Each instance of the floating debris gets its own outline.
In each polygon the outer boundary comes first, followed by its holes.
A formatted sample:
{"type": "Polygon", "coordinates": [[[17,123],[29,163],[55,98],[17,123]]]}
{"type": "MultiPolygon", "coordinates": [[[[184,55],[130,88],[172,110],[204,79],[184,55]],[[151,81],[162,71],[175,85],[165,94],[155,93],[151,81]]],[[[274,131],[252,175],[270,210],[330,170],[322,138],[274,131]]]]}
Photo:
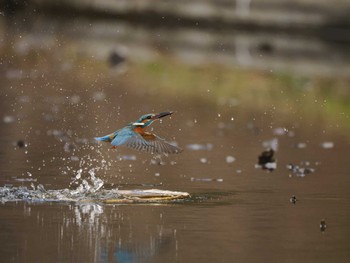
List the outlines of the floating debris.
{"type": "Polygon", "coordinates": [[[296,204],[297,200],[298,201],[295,195],[294,195],[290,198],[290,202],[293,204],[296,204]]]}
{"type": "Polygon", "coordinates": [[[236,159],[235,157],[231,156],[226,156],[225,160],[227,164],[228,162],[229,164],[234,162],[236,159]]]}
{"type": "Polygon", "coordinates": [[[208,182],[223,182],[223,179],[221,178],[217,179],[209,178],[199,178],[191,177],[190,180],[193,181],[208,182]]]}
{"type": "Polygon", "coordinates": [[[18,140],[16,144],[18,146],[16,147],[22,148],[27,147],[27,143],[26,145],[25,141],[21,140],[18,140]]]}
{"type": "MultiPolygon", "coordinates": [[[[291,164],[289,164],[285,167],[292,172],[292,175],[295,175],[299,177],[304,177],[308,174],[312,173],[316,170],[314,168],[308,167],[302,167],[297,165],[291,164]]],[[[308,165],[307,163],[306,165],[308,165]]]]}
{"type": "Polygon", "coordinates": [[[187,147],[187,149],[195,151],[204,150],[205,150],[209,151],[213,149],[213,144],[209,143],[205,144],[189,144],[185,147],[187,147]]]}
{"type": "Polygon", "coordinates": [[[329,149],[334,148],[334,143],[332,142],[323,142],[321,145],[321,147],[325,149],[329,149]]]}
{"type": "Polygon", "coordinates": [[[258,156],[258,164],[254,167],[258,168],[262,168],[264,170],[274,171],[277,167],[277,163],[275,159],[273,158],[274,154],[275,151],[273,149],[269,149],[262,152],[261,155],[258,156]]]}
{"type": "Polygon", "coordinates": [[[326,219],[322,219],[320,222],[320,231],[323,232],[326,230],[327,226],[325,220],[326,219]]]}

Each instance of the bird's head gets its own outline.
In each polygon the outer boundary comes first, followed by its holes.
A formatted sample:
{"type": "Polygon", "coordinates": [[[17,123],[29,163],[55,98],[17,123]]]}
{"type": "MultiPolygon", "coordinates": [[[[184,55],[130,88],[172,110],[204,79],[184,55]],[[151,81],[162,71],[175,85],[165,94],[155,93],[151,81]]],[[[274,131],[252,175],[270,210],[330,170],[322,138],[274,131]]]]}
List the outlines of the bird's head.
{"type": "Polygon", "coordinates": [[[146,127],[153,123],[153,121],[155,121],[166,116],[170,115],[174,113],[173,111],[169,112],[162,112],[158,114],[146,114],[140,117],[136,122],[132,123],[132,125],[137,126],[146,127]]]}

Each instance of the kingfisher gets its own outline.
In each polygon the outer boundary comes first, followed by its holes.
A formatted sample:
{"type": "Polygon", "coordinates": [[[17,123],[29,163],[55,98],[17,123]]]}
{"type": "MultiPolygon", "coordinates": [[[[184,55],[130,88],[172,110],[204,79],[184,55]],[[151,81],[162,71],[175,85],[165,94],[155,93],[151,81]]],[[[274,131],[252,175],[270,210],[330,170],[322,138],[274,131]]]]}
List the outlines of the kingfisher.
{"type": "Polygon", "coordinates": [[[145,131],[147,127],[151,125],[155,121],[167,116],[171,115],[175,112],[171,111],[169,112],[162,112],[158,114],[146,114],[141,116],[137,121],[129,123],[128,125],[110,134],[100,137],[95,137],[95,140],[107,142],[111,143],[113,149],[123,145],[127,147],[132,148],[138,150],[142,150],[154,154],[168,154],[179,153],[183,150],[176,146],[171,144],[158,136],[152,133],[145,131]]]}

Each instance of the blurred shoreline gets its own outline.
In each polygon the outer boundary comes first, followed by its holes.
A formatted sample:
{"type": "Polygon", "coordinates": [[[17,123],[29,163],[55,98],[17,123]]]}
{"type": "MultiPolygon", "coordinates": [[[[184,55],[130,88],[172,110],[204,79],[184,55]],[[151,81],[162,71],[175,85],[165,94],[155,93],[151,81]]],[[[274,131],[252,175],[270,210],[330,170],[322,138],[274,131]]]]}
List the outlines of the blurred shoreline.
{"type": "MultiPolygon", "coordinates": [[[[350,42],[350,37],[348,33],[350,29],[350,19],[348,15],[350,4],[347,0],[338,0],[330,2],[325,0],[296,0],[292,1],[286,0],[266,0],[262,1],[242,0],[231,1],[223,0],[202,0],[184,1],[158,0],[124,1],[102,0],[97,1],[85,0],[77,0],[73,1],[65,0],[58,1],[50,0],[31,0],[26,2],[28,7],[38,10],[42,9],[46,12],[70,14],[80,14],[90,17],[120,19],[127,20],[133,23],[162,27],[187,27],[223,29],[264,30],[285,31],[303,34],[315,34],[326,39],[350,42]]],[[[7,0],[7,2],[19,2],[16,0],[7,0]]]]}
{"type": "Polygon", "coordinates": [[[80,50],[88,52],[95,57],[105,59],[113,50],[121,53],[132,61],[149,61],[156,60],[159,54],[169,56],[191,65],[215,64],[274,72],[289,72],[293,74],[310,75],[334,77],[348,77],[350,73],[350,29],[345,22],[341,26],[334,28],[324,22],[304,24],[283,23],[279,24],[272,23],[260,24],[254,23],[248,19],[239,22],[201,18],[197,20],[188,16],[178,18],[173,14],[162,14],[146,8],[133,10],[127,7],[123,13],[118,9],[109,10],[94,8],[93,2],[73,1],[71,7],[67,1],[63,1],[58,5],[54,1],[32,0],[29,4],[15,12],[10,16],[3,16],[1,24],[4,41],[14,32],[22,30],[25,35],[32,39],[29,44],[37,39],[49,39],[55,35],[70,38],[80,45],[80,50]],[[80,2],[86,5],[79,6],[80,2]]]}

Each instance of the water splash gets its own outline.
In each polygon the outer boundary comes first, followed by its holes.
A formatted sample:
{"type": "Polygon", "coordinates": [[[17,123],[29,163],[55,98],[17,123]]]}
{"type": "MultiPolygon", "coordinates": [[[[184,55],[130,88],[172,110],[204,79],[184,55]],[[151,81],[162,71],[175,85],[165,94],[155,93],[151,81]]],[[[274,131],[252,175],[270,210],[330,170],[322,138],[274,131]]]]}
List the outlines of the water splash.
{"type": "Polygon", "coordinates": [[[86,181],[85,181],[75,190],[64,189],[52,190],[46,190],[43,185],[39,184],[36,188],[32,183],[32,189],[25,187],[16,187],[9,185],[5,185],[4,187],[0,187],[0,202],[3,203],[14,201],[41,202],[62,202],[101,203],[146,203],[144,202],[152,203],[168,201],[174,201],[191,197],[187,192],[182,192],[154,189],[140,190],[132,190],[104,189],[96,188],[97,185],[91,185],[86,181]]]}
{"type": "Polygon", "coordinates": [[[80,185],[77,189],[73,190],[66,189],[50,190],[46,190],[43,185],[40,184],[35,187],[32,183],[32,189],[23,186],[19,187],[8,186],[0,187],[0,201],[3,203],[13,201],[53,202],[75,202],[93,200],[107,200],[116,199],[120,198],[120,194],[118,193],[118,189],[104,190],[99,190],[88,184],[86,180],[84,183],[80,185]]]}
{"type": "Polygon", "coordinates": [[[61,146],[62,151],[60,155],[53,156],[50,160],[43,159],[42,166],[31,168],[40,170],[50,163],[58,166],[58,171],[65,177],[70,176],[71,180],[68,184],[68,188],[47,190],[43,185],[37,183],[36,174],[31,171],[27,171],[27,174],[23,174],[25,182],[32,183],[30,187],[7,185],[0,187],[0,202],[4,203],[14,201],[37,202],[78,202],[81,204],[114,203],[154,202],[174,200],[189,197],[189,193],[176,192],[153,189],[147,190],[128,190],[106,189],[103,176],[107,175],[109,170],[114,167],[117,162],[124,161],[132,161],[136,160],[136,156],[132,155],[110,160],[106,152],[100,150],[100,146],[85,138],[81,138],[76,134],[69,130],[65,131],[57,130],[49,130],[48,135],[54,137],[57,141],[57,145],[61,146]]]}
{"type": "MultiPolygon", "coordinates": [[[[94,193],[101,189],[103,187],[104,183],[105,182],[101,179],[96,177],[95,174],[95,168],[91,168],[88,172],[90,176],[89,181],[90,179],[90,184],[87,179],[83,179],[75,191],[72,192],[82,193],[86,193],[91,192],[89,193],[94,193]]],[[[80,180],[82,175],[83,169],[79,169],[75,177],[76,180],[80,180]]],[[[76,182],[75,180],[72,182],[76,182]]]]}

